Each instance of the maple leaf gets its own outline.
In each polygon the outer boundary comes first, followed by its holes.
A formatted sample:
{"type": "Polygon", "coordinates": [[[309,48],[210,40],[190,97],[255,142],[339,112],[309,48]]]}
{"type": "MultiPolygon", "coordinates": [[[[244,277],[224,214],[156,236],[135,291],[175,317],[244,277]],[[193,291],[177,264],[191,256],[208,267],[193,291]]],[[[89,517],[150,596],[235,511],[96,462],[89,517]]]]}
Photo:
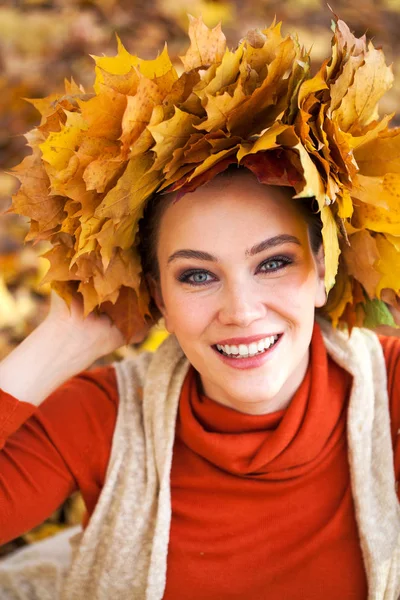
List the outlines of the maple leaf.
{"type": "Polygon", "coordinates": [[[184,66],[185,71],[189,71],[201,67],[205,67],[217,62],[221,62],[226,46],[226,38],[222,32],[220,24],[211,30],[203,23],[202,18],[195,18],[189,14],[189,36],[191,44],[188,50],[184,56],[180,57],[184,66]]]}
{"type": "Polygon", "coordinates": [[[169,57],[166,44],[162,53],[155,59],[149,60],[145,60],[130,54],[126,49],[117,35],[118,52],[115,57],[107,57],[109,56],[97,57],[93,56],[95,63],[96,79],[94,85],[94,90],[97,94],[100,92],[102,84],[107,82],[107,86],[113,81],[116,88],[122,86],[121,93],[131,94],[135,94],[135,85],[138,81],[137,75],[139,72],[147,79],[152,79],[165,76],[168,72],[172,71],[176,79],[178,77],[169,57]]]}
{"type": "Polygon", "coordinates": [[[323,226],[322,231],[322,235],[325,251],[324,255],[325,261],[325,286],[327,293],[334,286],[339,262],[340,249],[338,240],[337,227],[336,223],[331,211],[327,206],[323,206],[320,213],[323,226]]]}
{"type": "Polygon", "coordinates": [[[37,224],[37,233],[49,232],[55,228],[63,218],[64,212],[64,202],[61,197],[49,195],[49,179],[47,174],[41,161],[40,153],[36,150],[33,154],[24,158],[22,162],[13,169],[12,173],[18,178],[22,185],[18,191],[13,197],[11,208],[6,212],[13,212],[28,217],[37,224]]]}
{"type": "Polygon", "coordinates": [[[326,305],[322,311],[328,314],[332,322],[333,327],[337,327],[347,307],[352,305],[354,297],[353,296],[352,281],[347,271],[343,262],[342,263],[338,271],[335,281],[335,285],[331,289],[328,296],[326,305]]]}
{"type": "MultiPolygon", "coordinates": [[[[144,338],[148,332],[149,326],[144,317],[140,302],[136,293],[132,288],[122,286],[117,300],[114,304],[109,301],[102,303],[99,308],[99,312],[107,314],[124,335],[127,344],[135,336],[136,339],[144,338]]],[[[143,289],[140,296],[145,296],[145,303],[147,305],[149,300],[148,296],[146,297],[143,289]]]]}
{"type": "Polygon", "coordinates": [[[378,296],[382,290],[386,288],[392,289],[398,296],[400,292],[400,254],[398,249],[393,242],[393,238],[389,238],[382,234],[376,236],[376,242],[379,253],[379,259],[376,266],[377,270],[382,275],[377,289],[378,296]]]}
{"type": "Polygon", "coordinates": [[[393,80],[393,75],[391,67],[386,67],[384,55],[381,50],[374,49],[370,42],[368,50],[363,57],[364,61],[360,67],[357,61],[357,67],[359,66],[355,72],[353,80],[342,100],[339,107],[334,111],[334,115],[343,131],[357,129],[368,124],[378,117],[377,108],[378,102],[384,93],[392,86],[393,80]]]}
{"type": "Polygon", "coordinates": [[[160,174],[156,171],[150,171],[153,164],[153,160],[151,156],[143,155],[134,158],[129,161],[123,174],[119,179],[116,186],[109,191],[95,210],[94,216],[100,218],[108,217],[106,218],[119,219],[133,213],[143,208],[144,200],[148,198],[158,186],[160,182],[160,174]]]}
{"type": "Polygon", "coordinates": [[[175,112],[172,118],[155,125],[149,125],[148,129],[152,135],[156,143],[151,150],[158,156],[152,167],[155,170],[159,170],[164,167],[176,149],[184,146],[190,135],[195,131],[194,127],[199,120],[196,116],[185,113],[175,106],[175,112]]]}
{"type": "Polygon", "coordinates": [[[50,133],[45,142],[39,145],[45,166],[48,164],[59,172],[66,169],[70,160],[81,143],[88,127],[88,125],[80,113],[72,112],[67,112],[67,119],[65,124],[61,127],[60,131],[50,133]]]}
{"type": "Polygon", "coordinates": [[[78,103],[83,120],[87,129],[87,135],[97,138],[102,138],[112,140],[116,140],[121,134],[121,119],[127,104],[127,96],[103,84],[100,87],[100,93],[92,98],[85,101],[78,99],[78,103]]]}
{"type": "Polygon", "coordinates": [[[121,140],[124,153],[128,155],[131,147],[139,137],[149,123],[151,116],[156,105],[161,103],[162,97],[156,83],[144,77],[140,77],[137,93],[133,96],[128,96],[126,109],[122,121],[122,129],[121,140]]]}
{"type": "Polygon", "coordinates": [[[380,256],[376,242],[374,238],[366,229],[349,236],[349,244],[343,244],[342,250],[349,274],[356,277],[363,286],[370,298],[376,297],[376,291],[381,278],[379,273],[374,266],[380,258],[380,256]]]}
{"type": "Polygon", "coordinates": [[[367,175],[371,177],[384,176],[388,173],[400,173],[400,128],[396,128],[389,131],[385,131],[380,132],[375,136],[367,139],[355,149],[354,154],[360,173],[367,175]]]}

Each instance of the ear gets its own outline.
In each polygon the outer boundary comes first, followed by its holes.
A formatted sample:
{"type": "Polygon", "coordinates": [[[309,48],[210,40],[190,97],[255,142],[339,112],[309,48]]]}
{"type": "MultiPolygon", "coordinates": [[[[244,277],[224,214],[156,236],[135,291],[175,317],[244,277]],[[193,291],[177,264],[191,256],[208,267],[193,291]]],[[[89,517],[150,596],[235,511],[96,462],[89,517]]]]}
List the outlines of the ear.
{"type": "Polygon", "coordinates": [[[147,274],[146,279],[151,295],[158,309],[162,315],[164,319],[166,328],[169,333],[173,333],[169,325],[168,317],[167,312],[163,298],[162,294],[160,281],[155,279],[151,274],[147,274]]]}
{"type": "Polygon", "coordinates": [[[324,248],[322,243],[315,258],[317,273],[317,279],[318,277],[315,299],[315,307],[321,307],[325,305],[327,300],[326,290],[325,285],[325,265],[324,248]]]}

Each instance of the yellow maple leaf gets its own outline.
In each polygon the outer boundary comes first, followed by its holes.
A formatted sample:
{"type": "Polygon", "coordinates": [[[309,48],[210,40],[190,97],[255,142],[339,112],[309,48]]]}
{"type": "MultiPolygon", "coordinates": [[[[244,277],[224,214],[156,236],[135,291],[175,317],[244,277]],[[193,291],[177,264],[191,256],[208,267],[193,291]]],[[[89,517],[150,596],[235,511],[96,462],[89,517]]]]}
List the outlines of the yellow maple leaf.
{"type": "Polygon", "coordinates": [[[371,139],[360,145],[355,149],[354,154],[357,164],[362,174],[370,176],[383,176],[389,173],[400,174],[400,127],[389,131],[384,131],[371,139]]]}
{"type": "Polygon", "coordinates": [[[184,56],[180,57],[183,63],[185,71],[189,71],[200,67],[204,68],[210,65],[221,61],[225,52],[226,46],[226,39],[221,29],[221,25],[219,24],[210,30],[203,22],[202,18],[195,18],[189,14],[189,36],[191,43],[189,48],[184,56]]]}
{"type": "Polygon", "coordinates": [[[173,153],[176,149],[184,146],[189,137],[195,130],[195,125],[199,122],[199,118],[195,116],[182,111],[176,107],[173,117],[156,125],[149,125],[147,129],[150,131],[156,143],[153,147],[152,150],[157,156],[152,167],[155,171],[163,168],[170,158],[173,153]]]}
{"type": "Polygon", "coordinates": [[[338,269],[340,250],[338,240],[338,236],[336,223],[331,211],[328,206],[323,206],[320,212],[323,225],[322,232],[325,254],[325,287],[328,293],[334,285],[338,269]]]}
{"type": "Polygon", "coordinates": [[[277,147],[280,145],[277,141],[278,136],[289,129],[293,132],[293,127],[276,122],[257,138],[253,144],[242,144],[237,154],[239,164],[245,156],[259,152],[269,150],[277,147]]]}
{"type": "Polygon", "coordinates": [[[384,55],[381,50],[376,49],[370,44],[368,48],[368,52],[364,55],[364,62],[355,72],[353,81],[342,100],[339,107],[333,111],[333,117],[337,119],[342,130],[346,131],[359,128],[369,123],[378,117],[377,108],[378,102],[382,96],[393,85],[393,75],[391,67],[386,66],[384,55]]]}
{"type": "Polygon", "coordinates": [[[130,160],[123,174],[119,179],[117,185],[109,191],[95,211],[94,216],[98,218],[111,218],[116,220],[139,211],[143,209],[143,203],[159,185],[161,179],[160,174],[156,171],[150,171],[153,164],[153,158],[147,155],[143,155],[130,160]]]}
{"type": "Polygon", "coordinates": [[[103,138],[111,140],[116,140],[121,134],[121,119],[126,107],[127,101],[126,96],[104,85],[100,86],[99,94],[86,101],[78,100],[83,120],[85,124],[85,130],[87,130],[87,135],[96,138],[103,138]]]}
{"type": "Polygon", "coordinates": [[[96,64],[96,79],[94,85],[95,92],[99,94],[101,90],[101,86],[104,82],[104,72],[114,75],[125,75],[131,73],[134,68],[138,68],[141,74],[148,79],[152,79],[156,77],[162,77],[168,72],[174,69],[168,54],[167,46],[165,45],[162,53],[156,59],[148,60],[141,59],[134,55],[131,55],[126,49],[117,35],[118,53],[115,57],[99,57],[93,56],[96,64]]]}
{"type": "Polygon", "coordinates": [[[388,288],[392,289],[398,296],[400,292],[400,254],[395,245],[391,243],[385,235],[376,235],[376,242],[380,257],[377,263],[376,268],[382,276],[377,289],[377,294],[379,294],[383,289],[388,288]]]}
{"type": "Polygon", "coordinates": [[[347,306],[353,304],[353,297],[352,284],[347,272],[343,272],[343,270],[339,269],[338,274],[336,278],[334,287],[332,287],[328,296],[327,304],[324,310],[327,311],[332,322],[333,327],[337,327],[347,306]]]}
{"type": "Polygon", "coordinates": [[[71,158],[82,141],[88,126],[82,115],[78,113],[67,112],[67,120],[59,132],[52,133],[47,137],[46,141],[38,145],[42,153],[43,160],[54,168],[61,171],[67,167],[71,158]]]}

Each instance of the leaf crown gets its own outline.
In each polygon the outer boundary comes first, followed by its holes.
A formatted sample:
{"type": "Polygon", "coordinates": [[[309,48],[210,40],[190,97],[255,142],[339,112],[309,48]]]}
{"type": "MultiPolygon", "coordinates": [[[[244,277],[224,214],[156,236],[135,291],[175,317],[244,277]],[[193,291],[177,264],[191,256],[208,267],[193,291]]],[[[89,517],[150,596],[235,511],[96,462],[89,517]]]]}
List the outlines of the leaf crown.
{"type": "Polygon", "coordinates": [[[72,80],[65,82],[65,92],[30,101],[42,115],[41,123],[25,136],[33,152],[12,171],[22,183],[9,210],[30,218],[30,229],[25,240],[49,240],[52,248],[43,255],[51,262],[45,279],[68,302],[77,291],[83,296],[85,315],[97,307],[111,317],[128,340],[137,326],[149,317],[149,295],[142,276],[137,244],[138,225],[147,200],[157,191],[194,190],[233,163],[244,165],[256,174],[261,183],[293,186],[296,198],[315,197],[321,219],[326,265],[325,288],[329,293],[326,311],[334,326],[374,325],[391,320],[386,304],[396,304],[400,286],[400,129],[388,129],[393,114],[380,119],[376,108],[381,97],[393,84],[392,68],[385,63],[384,53],[364,37],[356,38],[342,20],[334,19],[331,53],[313,77],[310,72],[310,53],[303,49],[295,36],[281,36],[281,23],[274,23],[267,29],[249,31],[234,50],[229,50],[220,25],[209,30],[200,19],[190,17],[188,50],[182,58],[183,72],[179,76],[165,49],[155,60],[143,60],[129,53],[118,38],[118,54],[114,57],[95,57],[95,89],[89,94],[72,80]]]}

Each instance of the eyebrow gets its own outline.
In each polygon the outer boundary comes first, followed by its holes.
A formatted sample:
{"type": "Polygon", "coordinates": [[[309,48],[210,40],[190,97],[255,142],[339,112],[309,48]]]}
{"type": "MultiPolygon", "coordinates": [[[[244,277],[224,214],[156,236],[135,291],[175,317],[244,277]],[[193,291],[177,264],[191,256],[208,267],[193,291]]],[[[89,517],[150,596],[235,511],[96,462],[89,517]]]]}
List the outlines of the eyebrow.
{"type": "MultiPolygon", "coordinates": [[[[287,243],[293,243],[301,246],[300,240],[294,236],[286,234],[282,234],[262,241],[246,251],[245,253],[246,257],[250,257],[260,253],[268,249],[287,243]]],[[[214,262],[218,262],[218,258],[208,252],[190,249],[182,249],[173,253],[168,259],[168,264],[179,258],[195,259],[214,262]]]]}

